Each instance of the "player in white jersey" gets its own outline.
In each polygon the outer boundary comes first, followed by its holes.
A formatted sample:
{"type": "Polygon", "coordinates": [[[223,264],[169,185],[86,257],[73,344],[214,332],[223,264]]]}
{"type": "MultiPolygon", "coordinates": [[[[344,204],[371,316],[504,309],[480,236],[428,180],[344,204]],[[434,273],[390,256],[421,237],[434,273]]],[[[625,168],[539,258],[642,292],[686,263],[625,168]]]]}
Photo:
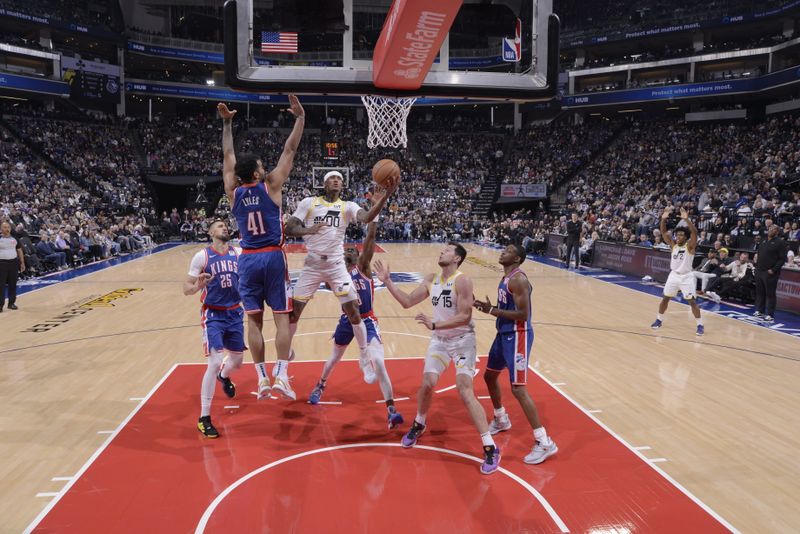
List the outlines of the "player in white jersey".
{"type": "Polygon", "coordinates": [[[400,180],[399,176],[388,179],[385,188],[376,187],[372,197],[372,207],[367,211],[354,202],[342,200],[340,196],[343,188],[343,175],[336,171],[331,171],[324,176],[324,195],[304,198],[298,205],[293,215],[286,222],[286,235],[298,235],[303,227],[320,224],[324,226],[317,233],[303,236],[308,253],[301,273],[293,291],[289,330],[290,338],[294,336],[302,311],[322,283],[327,283],[340,302],[343,310],[352,326],[354,335],[360,350],[360,362],[366,382],[373,383],[376,378],[373,366],[368,364],[368,333],[359,313],[358,296],[344,260],[344,243],[346,228],[351,223],[362,224],[372,222],[384,207],[390,194],[396,190],[400,180]]]}
{"type": "Polygon", "coordinates": [[[472,317],[472,307],[474,302],[472,281],[457,269],[466,258],[466,250],[459,243],[449,242],[440,254],[438,264],[441,268],[440,274],[428,274],[420,285],[409,294],[399,289],[391,280],[389,267],[379,261],[375,263],[376,274],[397,301],[406,309],[422,302],[430,295],[433,308],[433,318],[418,313],[416,320],[433,332],[424,364],[423,379],[418,395],[418,411],[410,430],[402,439],[402,446],[406,448],[413,447],[426,428],[426,417],[431,404],[433,391],[441,375],[448,367],[451,361],[455,363],[456,387],[481,437],[484,451],[484,461],[481,466],[481,473],[489,474],[497,470],[500,460],[500,453],[490,433],[485,412],[476,397],[473,388],[473,379],[476,373],[476,339],[472,317]]]}
{"type": "Polygon", "coordinates": [[[666,208],[661,218],[660,229],[664,242],[671,248],[671,271],[666,282],[658,312],[657,318],[650,327],[654,329],[660,329],[663,323],[663,316],[671,299],[680,291],[689,303],[697,324],[696,329],[696,336],[704,336],[704,327],[701,313],[696,301],[696,280],[693,273],[693,262],[697,245],[697,231],[686,210],[681,208],[681,219],[686,222],[686,227],[679,226],[672,231],[675,235],[674,241],[666,229],[666,221],[671,212],[671,208],[666,208]]]}

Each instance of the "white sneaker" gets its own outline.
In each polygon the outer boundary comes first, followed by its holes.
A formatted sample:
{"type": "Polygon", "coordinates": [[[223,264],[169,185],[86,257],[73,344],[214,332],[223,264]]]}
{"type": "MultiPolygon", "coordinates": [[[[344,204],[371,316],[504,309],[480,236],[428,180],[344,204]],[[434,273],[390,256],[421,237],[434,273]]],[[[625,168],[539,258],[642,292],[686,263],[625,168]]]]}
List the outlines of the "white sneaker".
{"type": "Polygon", "coordinates": [[[368,355],[366,358],[360,358],[359,365],[363,373],[363,377],[366,384],[374,384],[377,378],[375,370],[374,363],[368,355]]]}
{"type": "Polygon", "coordinates": [[[296,394],[293,389],[292,389],[288,379],[285,379],[281,377],[274,377],[274,384],[272,389],[286,399],[292,400],[292,401],[296,400],[296,394]]]}
{"type": "Polygon", "coordinates": [[[259,385],[258,389],[257,398],[259,400],[270,397],[271,388],[272,388],[269,378],[264,378],[259,381],[259,385]]]}
{"type": "Polygon", "coordinates": [[[706,295],[710,297],[715,303],[720,303],[721,301],[721,297],[716,293],[712,291],[706,293],[706,295]]]}
{"type": "Polygon", "coordinates": [[[554,441],[549,437],[549,444],[545,446],[538,441],[529,454],[524,457],[524,462],[528,464],[539,464],[545,461],[549,457],[557,453],[558,452],[558,448],[554,441]]]}
{"type": "Polygon", "coordinates": [[[500,432],[506,431],[511,429],[512,425],[509,418],[508,414],[501,416],[495,416],[489,425],[489,430],[490,434],[494,435],[500,432]]]}

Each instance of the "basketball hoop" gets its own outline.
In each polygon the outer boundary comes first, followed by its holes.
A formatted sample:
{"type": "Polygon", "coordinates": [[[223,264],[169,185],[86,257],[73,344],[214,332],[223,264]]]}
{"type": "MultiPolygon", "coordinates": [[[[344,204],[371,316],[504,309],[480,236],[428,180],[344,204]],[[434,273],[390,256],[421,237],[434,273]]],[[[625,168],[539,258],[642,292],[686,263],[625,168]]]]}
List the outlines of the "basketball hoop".
{"type": "Polygon", "coordinates": [[[417,98],[396,98],[373,95],[364,95],[360,97],[367,110],[369,122],[369,130],[367,144],[370,149],[379,146],[397,148],[401,146],[405,148],[407,144],[406,121],[411,108],[417,98]]]}

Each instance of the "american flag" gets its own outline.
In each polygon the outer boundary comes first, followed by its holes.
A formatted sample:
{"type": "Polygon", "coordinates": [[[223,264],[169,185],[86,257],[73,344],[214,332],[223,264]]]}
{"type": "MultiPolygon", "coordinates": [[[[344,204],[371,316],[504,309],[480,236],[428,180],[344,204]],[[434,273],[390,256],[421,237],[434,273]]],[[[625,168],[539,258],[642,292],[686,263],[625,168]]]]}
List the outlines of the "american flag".
{"type": "Polygon", "coordinates": [[[261,37],[261,52],[268,52],[293,53],[298,53],[298,32],[271,32],[263,31],[261,37]]]}

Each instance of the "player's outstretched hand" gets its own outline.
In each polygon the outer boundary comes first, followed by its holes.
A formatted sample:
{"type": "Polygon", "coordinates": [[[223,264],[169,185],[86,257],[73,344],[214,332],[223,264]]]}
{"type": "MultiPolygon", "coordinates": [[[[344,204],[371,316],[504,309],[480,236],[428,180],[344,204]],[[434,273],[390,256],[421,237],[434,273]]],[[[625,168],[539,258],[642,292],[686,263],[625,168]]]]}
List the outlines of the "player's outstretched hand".
{"type": "Polygon", "coordinates": [[[386,264],[379,260],[377,260],[373,265],[373,269],[376,275],[381,282],[386,283],[390,278],[390,271],[388,263],[386,264]]]}
{"type": "Polygon", "coordinates": [[[213,277],[213,275],[209,273],[201,273],[196,282],[196,285],[199,291],[206,287],[213,277]]]}
{"type": "Polygon", "coordinates": [[[684,220],[688,219],[688,213],[686,209],[682,207],[681,206],[680,213],[681,219],[684,220]]]}
{"type": "Polygon", "coordinates": [[[420,313],[420,314],[416,315],[415,320],[420,324],[424,325],[428,330],[432,330],[433,328],[433,324],[431,318],[424,314],[420,313]]]}
{"type": "Polygon", "coordinates": [[[667,207],[662,214],[661,218],[664,219],[668,219],[672,211],[672,207],[667,207]]]}
{"type": "Polygon", "coordinates": [[[486,301],[481,301],[475,298],[474,301],[473,306],[477,309],[485,313],[489,313],[493,306],[488,296],[486,296],[486,301]]]}
{"type": "Polygon", "coordinates": [[[290,106],[288,110],[293,115],[296,117],[304,117],[305,115],[304,109],[300,103],[298,98],[295,95],[291,94],[288,97],[290,106]]]}
{"type": "Polygon", "coordinates": [[[237,112],[236,110],[231,111],[225,103],[218,103],[217,107],[218,113],[221,119],[225,120],[233,118],[237,112]]]}

